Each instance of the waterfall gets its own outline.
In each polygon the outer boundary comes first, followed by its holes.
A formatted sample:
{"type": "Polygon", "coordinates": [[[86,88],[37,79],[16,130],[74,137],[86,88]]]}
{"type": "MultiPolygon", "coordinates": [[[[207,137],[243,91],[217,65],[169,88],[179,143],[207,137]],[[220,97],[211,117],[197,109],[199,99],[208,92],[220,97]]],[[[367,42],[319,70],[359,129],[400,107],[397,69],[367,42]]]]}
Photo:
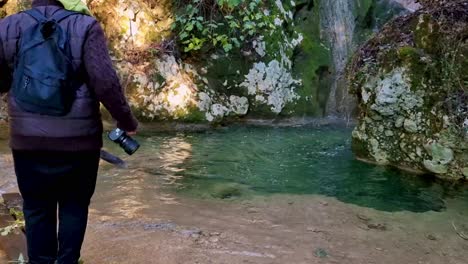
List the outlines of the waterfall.
{"type": "Polygon", "coordinates": [[[355,47],[354,38],[354,34],[356,26],[355,19],[353,12],[355,3],[354,0],[322,0],[320,3],[320,10],[322,34],[329,41],[331,49],[333,65],[335,73],[328,100],[326,112],[327,115],[345,115],[349,113],[349,96],[347,95],[346,86],[343,77],[344,72],[348,59],[355,47]]]}

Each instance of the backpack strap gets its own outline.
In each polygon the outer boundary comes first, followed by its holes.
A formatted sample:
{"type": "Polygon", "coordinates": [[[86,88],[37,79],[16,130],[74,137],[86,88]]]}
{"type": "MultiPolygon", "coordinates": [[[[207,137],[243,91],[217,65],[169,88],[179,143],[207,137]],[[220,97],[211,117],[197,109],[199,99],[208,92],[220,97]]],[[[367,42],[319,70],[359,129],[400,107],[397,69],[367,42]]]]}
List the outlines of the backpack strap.
{"type": "Polygon", "coordinates": [[[72,15],[78,15],[82,13],[80,13],[66,10],[65,9],[59,10],[53,14],[53,16],[49,18],[45,17],[41,12],[34,8],[24,11],[24,12],[33,18],[38,22],[45,22],[50,20],[54,20],[58,23],[72,15]]]}
{"type": "Polygon", "coordinates": [[[34,18],[37,22],[44,22],[48,20],[43,14],[36,9],[30,9],[23,12],[34,18]]]}
{"type": "Polygon", "coordinates": [[[67,18],[70,16],[82,14],[80,13],[63,9],[61,9],[54,13],[52,17],[49,19],[54,20],[58,23],[67,18]]]}

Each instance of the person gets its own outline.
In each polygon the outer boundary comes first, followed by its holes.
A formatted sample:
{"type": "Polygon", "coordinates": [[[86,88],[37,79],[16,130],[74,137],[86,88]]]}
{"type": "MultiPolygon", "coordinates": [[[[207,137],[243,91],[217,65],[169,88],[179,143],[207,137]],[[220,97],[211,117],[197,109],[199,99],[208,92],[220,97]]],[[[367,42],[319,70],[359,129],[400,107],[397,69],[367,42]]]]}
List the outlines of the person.
{"type": "MultiPolygon", "coordinates": [[[[132,135],[137,130],[138,124],[132,113],[112,64],[102,27],[93,17],[82,14],[74,15],[58,22],[70,37],[69,45],[80,84],[76,91],[70,112],[63,116],[52,116],[24,111],[18,104],[13,93],[9,92],[12,81],[14,63],[17,56],[17,43],[22,33],[37,22],[28,14],[19,13],[0,20],[0,92],[8,94],[8,106],[10,133],[10,142],[19,189],[24,201],[23,207],[29,260],[29,264],[78,264],[88,218],[88,209],[96,184],[103,129],[100,111],[100,102],[104,105],[117,122],[117,127],[132,135]]],[[[33,0],[32,7],[49,18],[65,7],[57,0],[33,0]]]]}
{"type": "Polygon", "coordinates": [[[88,7],[85,3],[80,0],[59,0],[62,5],[63,5],[65,9],[72,11],[83,13],[89,15],[91,15],[91,13],[88,7]]]}

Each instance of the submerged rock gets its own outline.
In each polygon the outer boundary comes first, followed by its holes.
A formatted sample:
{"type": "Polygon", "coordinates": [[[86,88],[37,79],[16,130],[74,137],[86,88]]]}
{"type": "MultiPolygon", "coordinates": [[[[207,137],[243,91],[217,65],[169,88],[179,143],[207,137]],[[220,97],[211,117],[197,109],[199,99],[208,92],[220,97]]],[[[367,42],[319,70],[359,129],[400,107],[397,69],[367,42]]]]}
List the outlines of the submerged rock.
{"type": "Polygon", "coordinates": [[[357,156],[361,159],[382,164],[387,164],[417,172],[434,174],[441,178],[453,180],[468,179],[468,29],[468,1],[453,1],[449,3],[439,3],[394,20],[358,51],[348,69],[348,77],[352,90],[359,102],[360,113],[358,125],[353,133],[353,147],[357,156]]]}

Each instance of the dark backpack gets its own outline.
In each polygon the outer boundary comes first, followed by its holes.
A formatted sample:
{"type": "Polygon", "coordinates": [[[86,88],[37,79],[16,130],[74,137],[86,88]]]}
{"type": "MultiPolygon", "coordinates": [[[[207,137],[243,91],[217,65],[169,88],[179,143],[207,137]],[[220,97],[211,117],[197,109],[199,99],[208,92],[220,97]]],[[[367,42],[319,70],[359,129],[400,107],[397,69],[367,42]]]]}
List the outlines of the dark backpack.
{"type": "Polygon", "coordinates": [[[58,23],[70,16],[78,13],[65,10],[59,10],[52,17],[47,18],[35,9],[24,11],[38,22],[23,32],[19,40],[11,90],[16,102],[21,109],[27,112],[53,116],[62,116],[70,112],[75,97],[76,89],[76,75],[73,68],[71,51],[67,32],[58,23]]]}

